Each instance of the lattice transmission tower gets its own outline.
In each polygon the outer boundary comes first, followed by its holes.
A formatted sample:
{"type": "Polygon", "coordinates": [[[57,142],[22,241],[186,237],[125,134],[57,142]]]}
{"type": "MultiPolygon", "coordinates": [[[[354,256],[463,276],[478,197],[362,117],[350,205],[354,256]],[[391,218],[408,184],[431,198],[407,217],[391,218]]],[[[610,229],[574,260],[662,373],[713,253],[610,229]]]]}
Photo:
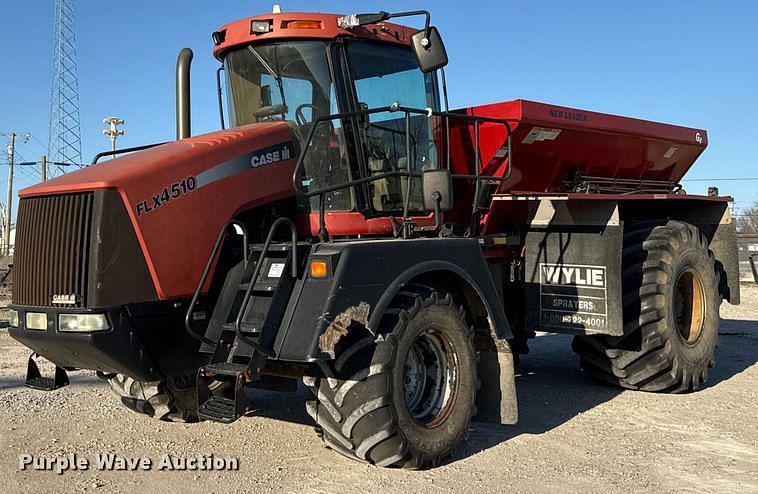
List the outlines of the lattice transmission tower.
{"type": "Polygon", "coordinates": [[[74,21],[73,0],[55,0],[51,93],[48,145],[48,160],[51,164],[49,176],[58,175],[81,165],[82,161],[80,128],[78,76],[74,21]],[[64,167],[63,164],[72,166],[64,167]]]}

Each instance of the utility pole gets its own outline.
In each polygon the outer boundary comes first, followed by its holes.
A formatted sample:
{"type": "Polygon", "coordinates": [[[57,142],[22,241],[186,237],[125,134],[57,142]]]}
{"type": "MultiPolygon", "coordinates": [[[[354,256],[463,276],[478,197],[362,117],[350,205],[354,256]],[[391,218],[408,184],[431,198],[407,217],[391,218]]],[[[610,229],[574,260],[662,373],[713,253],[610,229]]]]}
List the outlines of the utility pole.
{"type": "Polygon", "coordinates": [[[41,178],[42,182],[46,181],[47,179],[47,158],[44,154],[41,158],[41,178]]]}
{"type": "Polygon", "coordinates": [[[7,148],[9,168],[7,186],[7,195],[6,210],[3,234],[3,246],[2,251],[3,255],[8,256],[10,247],[10,228],[12,208],[12,198],[14,165],[15,143],[16,134],[12,131],[10,134],[10,141],[7,148]]]}
{"type": "MultiPolygon", "coordinates": [[[[15,150],[15,140],[17,135],[14,131],[7,134],[10,139],[7,149],[7,156],[9,168],[7,188],[7,199],[5,211],[5,220],[3,224],[3,234],[2,253],[7,256],[10,255],[10,239],[12,215],[13,185],[15,150]]],[[[25,143],[27,143],[32,134],[27,133],[20,136],[25,143]]]]}
{"type": "Polygon", "coordinates": [[[109,136],[111,139],[111,148],[113,153],[112,158],[115,157],[116,144],[116,140],[118,136],[124,135],[124,130],[118,129],[118,126],[124,124],[124,120],[114,116],[103,119],[103,124],[109,125],[108,129],[103,130],[103,134],[109,136]]]}
{"type": "Polygon", "coordinates": [[[0,226],[1,224],[4,228],[5,222],[6,213],[4,204],[0,203],[0,226]]]}

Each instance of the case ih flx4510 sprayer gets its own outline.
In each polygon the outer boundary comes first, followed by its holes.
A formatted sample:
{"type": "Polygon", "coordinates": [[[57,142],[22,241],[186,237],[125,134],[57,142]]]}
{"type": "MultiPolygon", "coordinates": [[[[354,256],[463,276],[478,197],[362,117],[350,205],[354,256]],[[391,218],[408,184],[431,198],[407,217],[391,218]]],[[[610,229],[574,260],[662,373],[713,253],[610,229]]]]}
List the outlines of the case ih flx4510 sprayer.
{"type": "Polygon", "coordinates": [[[218,73],[222,130],[190,138],[189,101],[190,50],[182,50],[177,66],[177,141],[140,149],[21,191],[10,334],[35,352],[30,359],[27,384],[47,391],[68,384],[66,370],[93,369],[119,394],[125,406],[163,420],[212,420],[229,424],[244,414],[257,388],[292,390],[300,378],[314,395],[306,406],[325,445],[350,457],[385,466],[423,467],[438,464],[466,437],[472,417],[508,423],[516,421],[514,362],[537,330],[571,334],[581,367],[592,375],[625,388],[658,392],[689,392],[701,386],[714,362],[721,301],[739,302],[735,231],[725,197],[687,195],[678,184],[708,143],[705,131],[520,100],[447,111],[443,67],[448,62],[443,43],[425,11],[344,16],[307,13],[275,13],[232,22],[213,34],[214,56],[223,63],[218,73]],[[387,20],[408,15],[425,15],[425,28],[416,31],[387,20]],[[38,354],[57,364],[55,377],[42,377],[35,362],[38,354]],[[221,75],[225,75],[230,127],[224,131],[221,75]]]}

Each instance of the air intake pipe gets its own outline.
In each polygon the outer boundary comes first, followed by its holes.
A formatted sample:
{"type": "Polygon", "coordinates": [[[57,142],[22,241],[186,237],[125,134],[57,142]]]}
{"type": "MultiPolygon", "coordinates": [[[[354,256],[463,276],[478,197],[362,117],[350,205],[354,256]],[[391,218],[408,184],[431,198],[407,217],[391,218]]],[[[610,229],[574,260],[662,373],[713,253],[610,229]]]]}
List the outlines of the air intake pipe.
{"type": "Polygon", "coordinates": [[[183,48],[179,54],[176,67],[176,138],[179,140],[190,137],[191,133],[190,102],[190,69],[193,56],[193,51],[189,48],[183,48]]]}

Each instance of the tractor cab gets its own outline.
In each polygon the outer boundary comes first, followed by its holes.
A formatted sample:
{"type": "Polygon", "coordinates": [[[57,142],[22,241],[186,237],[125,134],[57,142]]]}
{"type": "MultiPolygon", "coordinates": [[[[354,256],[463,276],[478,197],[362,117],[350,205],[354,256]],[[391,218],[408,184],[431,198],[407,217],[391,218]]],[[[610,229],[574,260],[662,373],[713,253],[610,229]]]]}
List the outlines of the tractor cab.
{"type": "Polygon", "coordinates": [[[440,168],[439,117],[431,117],[440,112],[440,86],[437,71],[447,60],[437,29],[427,26],[417,33],[405,27],[385,22],[388,18],[412,14],[376,14],[341,17],[323,14],[274,14],[238,21],[215,33],[216,55],[223,63],[229,114],[232,127],[271,121],[285,121],[291,129],[301,154],[295,188],[301,192],[297,207],[314,218],[322,210],[332,234],[392,233],[397,231],[392,217],[418,217],[423,222],[427,215],[423,207],[421,172],[440,168]]]}

